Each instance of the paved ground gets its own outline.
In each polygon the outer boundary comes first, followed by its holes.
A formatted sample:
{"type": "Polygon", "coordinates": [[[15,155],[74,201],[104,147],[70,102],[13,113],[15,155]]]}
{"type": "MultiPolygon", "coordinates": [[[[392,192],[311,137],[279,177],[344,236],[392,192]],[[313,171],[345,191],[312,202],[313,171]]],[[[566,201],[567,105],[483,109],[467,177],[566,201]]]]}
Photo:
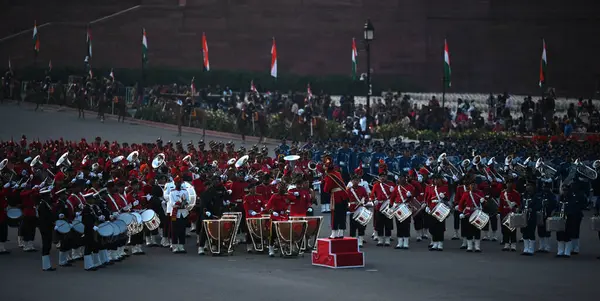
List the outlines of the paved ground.
{"type": "MultiPolygon", "coordinates": [[[[90,301],[111,299],[120,300],[194,299],[203,300],[304,300],[474,300],[597,300],[599,269],[600,244],[596,233],[590,231],[587,216],[582,227],[582,254],[568,259],[557,259],[551,254],[526,257],[513,253],[502,253],[500,243],[484,242],[482,254],[468,254],[458,249],[459,242],[447,240],[444,252],[428,252],[426,243],[411,242],[411,249],[406,251],[375,247],[372,241],[364,247],[367,265],[365,269],[347,270],[332,270],[310,266],[310,256],[295,259],[269,258],[264,255],[243,253],[241,248],[231,257],[200,257],[193,252],[193,242],[187,242],[188,255],[174,255],[163,249],[149,249],[148,255],[135,257],[94,273],[85,273],[81,264],[52,273],[40,273],[40,253],[24,253],[16,249],[15,229],[10,230],[8,247],[14,251],[10,256],[0,256],[0,291],[5,300],[38,300],[51,296],[59,300],[82,300],[90,301]]],[[[164,139],[178,140],[172,131],[125,123],[121,124],[110,121],[103,125],[95,120],[79,120],[70,112],[37,112],[5,105],[0,107],[0,138],[18,137],[23,133],[31,136],[76,138],[101,136],[111,140],[128,141],[148,141],[160,136],[164,139]]],[[[321,235],[326,235],[328,222],[326,217],[321,235]]],[[[188,134],[183,139],[199,139],[188,134]]],[[[53,250],[53,260],[57,257],[53,250]]]]}

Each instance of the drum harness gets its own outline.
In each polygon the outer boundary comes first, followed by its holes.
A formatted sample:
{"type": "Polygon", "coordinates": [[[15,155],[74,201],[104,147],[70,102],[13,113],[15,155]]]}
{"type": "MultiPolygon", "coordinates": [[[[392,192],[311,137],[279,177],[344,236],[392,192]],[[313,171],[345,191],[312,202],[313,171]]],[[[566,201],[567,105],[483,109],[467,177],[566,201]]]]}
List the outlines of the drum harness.
{"type": "Polygon", "coordinates": [[[482,210],[482,208],[481,204],[477,204],[474,199],[473,194],[473,192],[471,191],[469,191],[470,197],[472,201],[474,208],[476,208],[478,210],[482,210]]]}
{"type": "MultiPolygon", "coordinates": [[[[357,203],[364,206],[364,200],[359,198],[353,188],[351,186],[350,190],[353,195],[358,202],[357,203]]],[[[353,202],[351,203],[356,203],[354,202],[353,202]]]]}

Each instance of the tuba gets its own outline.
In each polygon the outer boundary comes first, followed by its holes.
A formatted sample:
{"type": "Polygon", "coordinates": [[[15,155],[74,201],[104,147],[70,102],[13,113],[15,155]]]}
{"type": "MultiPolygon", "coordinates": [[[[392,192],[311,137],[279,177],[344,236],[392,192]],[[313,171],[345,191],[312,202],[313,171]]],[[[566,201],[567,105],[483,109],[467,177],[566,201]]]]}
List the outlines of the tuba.
{"type": "Polygon", "coordinates": [[[56,163],[56,167],[60,167],[67,168],[71,166],[71,163],[69,159],[68,158],[69,152],[65,152],[59,158],[56,163]]]}
{"type": "Polygon", "coordinates": [[[591,180],[595,180],[597,177],[597,173],[593,168],[588,166],[578,160],[575,160],[574,164],[576,167],[576,171],[587,178],[591,180]]]}
{"type": "Polygon", "coordinates": [[[595,160],[592,165],[593,168],[596,169],[600,168],[600,160],[595,160]]]}
{"type": "Polygon", "coordinates": [[[157,169],[164,164],[165,164],[165,157],[164,153],[159,153],[152,161],[152,167],[153,169],[157,169]]]}

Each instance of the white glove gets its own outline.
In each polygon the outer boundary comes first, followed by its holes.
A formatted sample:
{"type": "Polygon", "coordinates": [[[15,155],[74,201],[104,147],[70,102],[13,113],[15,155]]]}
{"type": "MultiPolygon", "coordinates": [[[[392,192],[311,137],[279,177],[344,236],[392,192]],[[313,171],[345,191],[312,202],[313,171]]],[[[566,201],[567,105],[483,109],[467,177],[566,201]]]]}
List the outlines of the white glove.
{"type": "Polygon", "coordinates": [[[294,192],[293,195],[297,197],[298,196],[300,195],[299,192],[294,192]]]}
{"type": "Polygon", "coordinates": [[[461,213],[459,216],[460,219],[464,219],[465,217],[465,215],[461,213]]]}
{"type": "Polygon", "coordinates": [[[59,219],[63,219],[65,217],[64,214],[60,213],[58,216],[59,219]]]}
{"type": "Polygon", "coordinates": [[[250,213],[250,215],[254,216],[257,215],[257,212],[253,210],[251,210],[250,213]]]}
{"type": "Polygon", "coordinates": [[[136,199],[133,203],[133,206],[135,206],[139,205],[139,201],[137,200],[136,199]]]}
{"type": "Polygon", "coordinates": [[[453,175],[452,178],[454,181],[458,181],[459,180],[457,176],[453,175]]]}
{"type": "Polygon", "coordinates": [[[230,196],[232,194],[232,190],[227,190],[227,192],[230,196]]]}
{"type": "Polygon", "coordinates": [[[454,208],[455,210],[459,210],[459,206],[457,204],[454,208]]]}
{"type": "Polygon", "coordinates": [[[26,170],[22,170],[21,174],[22,176],[26,176],[27,175],[27,171],[26,170]]]}
{"type": "Polygon", "coordinates": [[[429,207],[425,207],[425,210],[427,214],[429,214],[431,210],[430,209],[429,207]]]}
{"type": "Polygon", "coordinates": [[[205,213],[207,217],[210,217],[212,215],[211,212],[208,211],[205,213]]]}
{"type": "Polygon", "coordinates": [[[5,183],[3,187],[5,188],[9,188],[10,187],[10,183],[6,183],[6,185],[5,183]]]}
{"type": "Polygon", "coordinates": [[[149,194],[148,193],[145,197],[148,201],[153,197],[149,194]]]}
{"type": "Polygon", "coordinates": [[[16,189],[20,186],[17,184],[16,183],[13,187],[12,185],[12,189],[16,189]]]}
{"type": "Polygon", "coordinates": [[[509,202],[509,204],[510,208],[514,208],[516,204],[515,202],[509,202]]]}
{"type": "Polygon", "coordinates": [[[229,201],[225,200],[224,202],[223,200],[223,205],[226,206],[229,204],[229,201]]]}
{"type": "Polygon", "coordinates": [[[466,210],[468,211],[472,209],[469,207],[465,207],[465,211],[466,210]]]}
{"type": "Polygon", "coordinates": [[[73,178],[71,181],[71,183],[74,183],[76,180],[76,178],[73,178]]]}
{"type": "Polygon", "coordinates": [[[164,199],[161,203],[161,204],[165,205],[167,203],[164,199]]]}
{"type": "Polygon", "coordinates": [[[406,167],[402,169],[404,170],[402,171],[406,172],[410,171],[410,168],[406,167]]]}
{"type": "Polygon", "coordinates": [[[24,189],[26,187],[27,183],[22,183],[20,186],[21,189],[24,189]]]}
{"type": "Polygon", "coordinates": [[[513,178],[517,178],[518,176],[518,174],[514,173],[511,174],[513,178]]]}
{"type": "Polygon", "coordinates": [[[83,209],[84,207],[84,203],[83,205],[82,203],[78,205],[79,209],[83,209]]]}
{"type": "Polygon", "coordinates": [[[407,191],[406,194],[407,197],[411,197],[412,195],[413,194],[409,191],[407,191]]]}
{"type": "Polygon", "coordinates": [[[501,178],[496,178],[496,180],[495,178],[496,182],[501,183],[503,182],[501,178]]]}
{"type": "Polygon", "coordinates": [[[394,187],[392,185],[390,188],[390,192],[393,192],[394,191],[394,187]]]}
{"type": "Polygon", "coordinates": [[[418,182],[423,182],[423,176],[419,174],[417,177],[418,182]]]}
{"type": "Polygon", "coordinates": [[[247,181],[251,179],[251,177],[247,175],[247,176],[244,177],[244,181],[247,181]]]}
{"type": "Polygon", "coordinates": [[[352,212],[348,211],[347,210],[346,215],[350,216],[348,215],[354,214],[352,212]]]}
{"type": "Polygon", "coordinates": [[[367,202],[366,206],[369,207],[373,207],[374,205],[375,204],[371,201],[367,202]]]}
{"type": "Polygon", "coordinates": [[[98,219],[101,221],[105,221],[105,216],[104,215],[100,215],[98,219]]]}
{"type": "Polygon", "coordinates": [[[97,177],[101,179],[103,175],[102,173],[98,173],[97,176],[97,177]]]}
{"type": "Polygon", "coordinates": [[[431,202],[433,203],[438,203],[441,201],[437,199],[436,199],[431,202]]]}
{"type": "Polygon", "coordinates": [[[485,198],[481,197],[483,198],[480,198],[480,203],[484,203],[486,201],[485,198]]]}
{"type": "Polygon", "coordinates": [[[96,173],[92,172],[90,172],[89,175],[91,177],[97,177],[96,173]]]}
{"type": "Polygon", "coordinates": [[[79,179],[83,179],[84,177],[83,173],[81,172],[77,174],[76,178],[79,179]]]}
{"type": "Polygon", "coordinates": [[[81,214],[82,213],[78,211],[77,213],[76,211],[76,216],[80,216],[81,214]]]}
{"type": "Polygon", "coordinates": [[[52,185],[51,185],[46,188],[49,190],[53,190],[54,186],[52,185]]]}
{"type": "Polygon", "coordinates": [[[54,229],[55,231],[58,230],[58,226],[55,226],[54,229]]]}
{"type": "Polygon", "coordinates": [[[441,192],[443,193],[439,193],[440,198],[445,198],[445,196],[446,198],[445,193],[441,192]]]}
{"type": "Polygon", "coordinates": [[[280,215],[276,212],[273,212],[273,216],[277,217],[280,215]]]}
{"type": "Polygon", "coordinates": [[[490,177],[492,176],[487,176],[487,179],[490,183],[493,179],[490,177]]]}
{"type": "Polygon", "coordinates": [[[97,231],[99,228],[96,226],[93,227],[94,231],[97,231]]]}
{"type": "Polygon", "coordinates": [[[91,183],[90,179],[89,181],[88,179],[85,184],[88,185],[92,184],[91,183]]]}
{"type": "Polygon", "coordinates": [[[34,185],[32,189],[37,189],[41,187],[38,185],[34,185]]]}
{"type": "Polygon", "coordinates": [[[313,208],[311,207],[310,206],[307,210],[307,212],[313,212],[313,208]]]}

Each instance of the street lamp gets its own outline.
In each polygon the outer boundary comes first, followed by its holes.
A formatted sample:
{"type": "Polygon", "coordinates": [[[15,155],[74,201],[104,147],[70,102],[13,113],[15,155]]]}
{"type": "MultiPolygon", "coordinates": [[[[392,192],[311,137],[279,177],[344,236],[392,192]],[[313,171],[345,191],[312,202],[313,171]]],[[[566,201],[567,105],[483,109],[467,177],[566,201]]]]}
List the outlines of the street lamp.
{"type": "Polygon", "coordinates": [[[366,82],[368,90],[367,93],[367,98],[366,102],[367,108],[367,117],[371,116],[370,115],[370,97],[372,93],[371,78],[370,54],[370,44],[374,37],[374,28],[369,18],[364,25],[364,37],[365,48],[367,55],[367,63],[366,82]]]}

